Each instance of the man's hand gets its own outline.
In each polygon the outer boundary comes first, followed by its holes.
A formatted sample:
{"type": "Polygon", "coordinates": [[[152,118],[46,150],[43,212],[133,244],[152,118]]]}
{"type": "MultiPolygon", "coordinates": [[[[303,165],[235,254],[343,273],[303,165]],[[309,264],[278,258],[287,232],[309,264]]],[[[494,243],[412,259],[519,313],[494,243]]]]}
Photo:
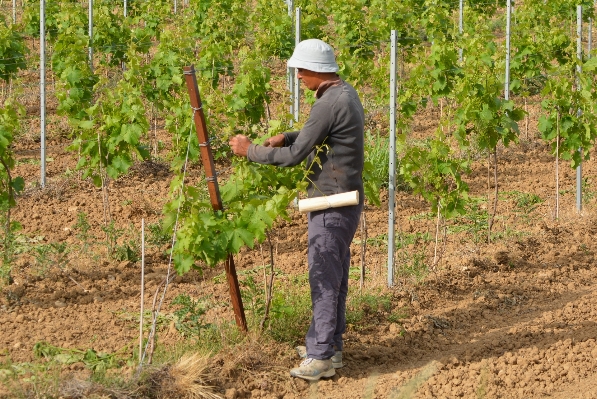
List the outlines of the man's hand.
{"type": "Polygon", "coordinates": [[[235,155],[242,156],[246,157],[249,147],[252,142],[250,141],[248,137],[240,134],[235,136],[230,139],[229,144],[232,150],[235,155]]]}
{"type": "Polygon", "coordinates": [[[279,134],[275,136],[267,139],[263,144],[263,146],[268,147],[283,147],[285,142],[285,138],[284,134],[279,134]]]}

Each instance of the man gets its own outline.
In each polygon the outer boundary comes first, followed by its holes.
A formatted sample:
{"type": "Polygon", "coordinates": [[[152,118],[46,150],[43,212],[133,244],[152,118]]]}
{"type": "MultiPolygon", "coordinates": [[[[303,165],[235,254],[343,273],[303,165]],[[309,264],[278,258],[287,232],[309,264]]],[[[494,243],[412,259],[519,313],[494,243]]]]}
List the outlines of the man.
{"type": "Polygon", "coordinates": [[[248,157],[249,161],[280,166],[295,166],[308,157],[308,165],[313,173],[309,176],[308,197],[317,197],[359,190],[359,204],[308,213],[308,251],[309,273],[313,316],[306,337],[306,358],[298,367],[291,370],[290,375],[308,380],[317,380],[335,375],[335,368],[342,367],[343,334],[345,330],[346,299],[348,291],[348,278],[350,262],[350,246],[359,222],[364,197],[362,177],[364,158],[364,111],[356,90],[337,75],[338,68],[332,47],[317,38],[299,42],[287,66],[298,69],[298,77],[309,90],[315,91],[317,100],[312,107],[309,118],[300,132],[289,132],[267,139],[262,146],[253,144],[246,136],[238,135],[230,139],[230,146],[236,155],[248,157]],[[320,164],[313,162],[315,155],[319,158],[320,164]],[[323,144],[323,150],[315,151],[316,147],[323,144]]]}

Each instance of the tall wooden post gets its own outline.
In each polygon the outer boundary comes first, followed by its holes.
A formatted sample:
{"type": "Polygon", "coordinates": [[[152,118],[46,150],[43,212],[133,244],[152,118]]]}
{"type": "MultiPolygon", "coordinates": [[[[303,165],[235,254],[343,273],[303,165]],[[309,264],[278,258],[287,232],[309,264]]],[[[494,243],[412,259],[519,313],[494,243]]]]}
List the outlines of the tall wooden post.
{"type": "MultiPolygon", "coordinates": [[[[194,111],[194,120],[200,148],[200,153],[205,172],[211,204],[214,211],[222,210],[223,208],[217,180],[217,176],[213,156],[211,149],[203,110],[195,73],[194,66],[183,67],[186,82],[190,98],[191,105],[194,111]]],[[[230,291],[231,299],[237,326],[246,332],[248,330],[237,276],[234,262],[233,255],[229,254],[225,264],[225,270],[230,291]]]]}

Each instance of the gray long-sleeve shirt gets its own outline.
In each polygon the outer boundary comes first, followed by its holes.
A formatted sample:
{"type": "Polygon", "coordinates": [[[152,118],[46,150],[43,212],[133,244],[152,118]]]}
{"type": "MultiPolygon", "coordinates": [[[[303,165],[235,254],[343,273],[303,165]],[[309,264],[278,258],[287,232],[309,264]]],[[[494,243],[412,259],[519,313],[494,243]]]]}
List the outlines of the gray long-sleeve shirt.
{"type": "Polygon", "coordinates": [[[349,84],[341,80],[334,85],[325,88],[312,107],[309,118],[300,132],[285,132],[285,146],[279,148],[267,147],[251,144],[247,156],[250,161],[281,166],[295,166],[308,157],[307,167],[314,173],[309,175],[310,183],[308,189],[308,197],[317,197],[358,190],[361,204],[364,197],[362,175],[364,160],[364,111],[356,90],[349,84]],[[316,153],[315,148],[323,143],[328,147],[317,153],[321,166],[313,162],[316,153]]]}

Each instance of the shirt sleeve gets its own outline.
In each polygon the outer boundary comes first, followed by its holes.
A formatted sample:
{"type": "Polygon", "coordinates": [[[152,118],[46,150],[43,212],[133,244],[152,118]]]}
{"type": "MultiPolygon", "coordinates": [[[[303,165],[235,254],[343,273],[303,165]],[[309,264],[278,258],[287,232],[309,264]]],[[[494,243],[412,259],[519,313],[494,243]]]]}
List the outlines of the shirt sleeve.
{"type": "Polygon", "coordinates": [[[284,146],[289,146],[295,142],[300,132],[298,131],[294,131],[290,132],[284,132],[285,140],[284,146]]]}
{"type": "MultiPolygon", "coordinates": [[[[278,148],[274,147],[268,147],[252,144],[249,147],[247,157],[251,161],[263,164],[269,164],[279,166],[294,166],[300,164],[312,151],[315,146],[322,144],[331,130],[333,122],[333,114],[329,104],[323,101],[319,101],[314,104],[309,118],[302,129],[296,136],[295,140],[288,146],[278,148]]],[[[286,135],[286,140],[291,140],[290,135],[296,132],[291,132],[286,135]]]]}

